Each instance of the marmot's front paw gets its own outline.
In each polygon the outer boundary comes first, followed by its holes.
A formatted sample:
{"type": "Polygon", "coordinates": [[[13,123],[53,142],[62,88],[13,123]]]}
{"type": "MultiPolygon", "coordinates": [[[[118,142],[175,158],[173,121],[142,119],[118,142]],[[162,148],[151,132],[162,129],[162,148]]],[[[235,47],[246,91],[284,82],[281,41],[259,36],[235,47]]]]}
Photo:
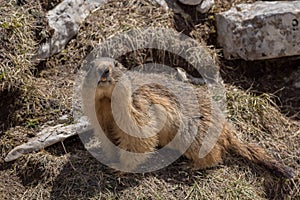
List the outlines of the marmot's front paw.
{"type": "Polygon", "coordinates": [[[121,163],[111,163],[109,166],[115,175],[116,174],[123,175],[129,172],[129,173],[133,171],[134,169],[134,167],[122,165],[121,163]]]}

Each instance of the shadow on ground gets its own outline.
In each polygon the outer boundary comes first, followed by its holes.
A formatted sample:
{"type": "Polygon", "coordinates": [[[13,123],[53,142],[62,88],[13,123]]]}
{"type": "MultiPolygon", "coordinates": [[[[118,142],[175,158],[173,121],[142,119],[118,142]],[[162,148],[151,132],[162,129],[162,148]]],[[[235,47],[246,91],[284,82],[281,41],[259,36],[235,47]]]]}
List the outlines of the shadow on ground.
{"type": "MultiPolygon", "coordinates": [[[[149,189],[145,188],[145,183],[154,190],[158,187],[163,187],[158,185],[155,180],[168,184],[178,187],[178,191],[183,192],[185,187],[190,187],[197,183],[201,188],[201,184],[208,182],[212,184],[218,183],[218,176],[221,174],[215,174],[217,170],[229,166],[237,168],[238,171],[243,172],[248,167],[251,173],[249,177],[255,176],[264,180],[265,193],[269,199],[284,199],[289,193],[292,183],[288,181],[281,180],[273,176],[264,168],[251,163],[247,163],[244,159],[231,156],[225,159],[224,164],[204,171],[194,171],[186,168],[188,160],[181,158],[171,165],[163,169],[151,173],[141,174],[121,174],[114,171],[102,164],[94,158],[85,150],[78,137],[74,137],[65,142],[66,151],[71,154],[68,161],[59,172],[58,176],[52,182],[52,189],[50,195],[50,199],[72,199],[107,198],[111,197],[118,198],[122,198],[123,192],[127,190],[131,190],[138,191],[137,187],[142,185],[144,192],[149,193],[149,189]]],[[[59,155],[62,149],[58,146],[49,149],[49,152],[59,155]]],[[[202,186],[204,190],[207,190],[206,186],[202,186]]],[[[225,177],[228,172],[224,172],[225,177]]],[[[234,173],[239,174],[236,170],[234,173]]]]}
{"type": "Polygon", "coordinates": [[[300,57],[292,57],[290,58],[286,58],[263,61],[244,61],[240,60],[234,61],[222,61],[221,68],[222,77],[226,83],[237,86],[245,90],[249,90],[255,94],[259,95],[263,93],[267,93],[273,96],[273,99],[276,103],[280,109],[281,113],[291,118],[300,119],[300,57]]]}

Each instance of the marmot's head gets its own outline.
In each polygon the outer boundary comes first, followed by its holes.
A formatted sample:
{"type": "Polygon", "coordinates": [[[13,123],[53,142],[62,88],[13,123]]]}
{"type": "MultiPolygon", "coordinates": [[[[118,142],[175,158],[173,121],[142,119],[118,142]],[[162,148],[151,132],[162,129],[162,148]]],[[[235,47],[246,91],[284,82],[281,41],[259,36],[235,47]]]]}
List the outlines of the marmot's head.
{"type": "Polygon", "coordinates": [[[122,76],[124,74],[123,72],[125,69],[121,64],[115,61],[100,61],[95,63],[97,68],[97,71],[99,76],[97,84],[96,95],[96,97],[101,98],[105,97],[110,98],[112,94],[112,92],[115,86],[118,81],[122,76]]]}

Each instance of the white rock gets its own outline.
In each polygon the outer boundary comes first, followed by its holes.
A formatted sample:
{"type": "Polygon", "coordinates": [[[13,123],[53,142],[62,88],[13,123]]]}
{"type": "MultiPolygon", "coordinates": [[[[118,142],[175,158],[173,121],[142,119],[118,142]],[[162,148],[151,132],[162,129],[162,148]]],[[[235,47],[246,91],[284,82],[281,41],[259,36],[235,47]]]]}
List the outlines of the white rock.
{"type": "Polygon", "coordinates": [[[179,67],[176,68],[177,71],[176,78],[181,81],[185,82],[189,82],[194,84],[197,85],[205,85],[206,82],[205,81],[203,78],[197,78],[192,76],[187,73],[186,72],[185,70],[179,67]]]}
{"type": "Polygon", "coordinates": [[[54,33],[52,37],[45,43],[40,46],[37,53],[36,58],[40,59],[44,59],[49,57],[61,51],[66,45],[70,40],[72,38],[76,35],[79,30],[80,23],[82,23],[86,17],[90,14],[91,11],[98,8],[108,0],[88,0],[90,1],[82,0],[64,0],[53,9],[48,12],[47,15],[49,26],[54,29],[54,33]]]}
{"type": "Polygon", "coordinates": [[[241,4],[225,12],[217,14],[216,17],[218,36],[218,41],[223,48],[225,58],[232,59],[241,58],[247,60],[254,60],[265,59],[296,55],[300,55],[300,1],[273,1],[271,2],[256,2],[252,4],[241,4]]]}
{"type": "Polygon", "coordinates": [[[176,76],[178,80],[185,82],[188,82],[187,74],[185,70],[181,68],[177,67],[176,70],[177,68],[177,74],[176,75],[178,76],[176,76]]]}
{"type": "Polygon", "coordinates": [[[203,13],[203,14],[208,12],[212,7],[214,4],[214,0],[203,0],[201,4],[196,7],[198,8],[196,8],[198,12],[203,13]]]}
{"type": "Polygon", "coordinates": [[[181,4],[192,5],[198,5],[203,1],[201,0],[179,0],[179,2],[183,3],[181,4]]]}
{"type": "Polygon", "coordinates": [[[4,160],[6,161],[4,162],[9,162],[15,160],[23,155],[35,152],[62,141],[68,138],[77,134],[79,134],[90,131],[91,130],[90,125],[87,118],[83,116],[74,124],[73,124],[66,126],[62,124],[57,125],[44,128],[41,132],[38,133],[36,137],[32,138],[29,139],[29,141],[16,147],[8,153],[4,160]]]}
{"type": "Polygon", "coordinates": [[[69,116],[68,115],[64,115],[58,118],[58,123],[62,123],[60,124],[67,123],[69,120],[69,116]]]}

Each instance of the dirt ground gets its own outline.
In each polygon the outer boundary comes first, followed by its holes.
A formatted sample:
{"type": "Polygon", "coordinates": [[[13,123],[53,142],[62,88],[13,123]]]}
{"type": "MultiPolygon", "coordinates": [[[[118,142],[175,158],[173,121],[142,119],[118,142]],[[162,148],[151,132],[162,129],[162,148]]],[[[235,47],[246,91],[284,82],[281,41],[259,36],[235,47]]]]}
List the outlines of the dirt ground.
{"type": "MultiPolygon", "coordinates": [[[[78,35],[72,39],[63,51],[44,61],[33,60],[32,56],[39,44],[45,41],[51,34],[45,18],[45,13],[59,2],[42,0],[34,2],[24,1],[0,0],[0,132],[0,199],[204,199],[300,199],[300,88],[296,86],[300,81],[300,58],[296,57],[250,62],[240,60],[230,61],[223,59],[221,48],[217,43],[214,13],[224,11],[234,4],[253,1],[239,0],[225,1],[215,0],[216,4],[208,14],[204,15],[195,12],[195,7],[181,6],[189,16],[186,20],[181,15],[165,10],[149,0],[110,1],[89,16],[81,25],[78,35]],[[296,171],[297,176],[289,180],[280,179],[264,168],[234,156],[228,156],[224,162],[213,168],[201,171],[191,171],[184,167],[188,161],[183,157],[166,168],[152,173],[119,175],[100,163],[87,152],[78,136],[73,137],[38,152],[24,156],[16,161],[5,163],[4,159],[8,152],[18,145],[25,142],[45,126],[58,124],[58,118],[65,114],[69,117],[67,124],[73,122],[72,111],[73,88],[77,73],[85,57],[102,41],[115,34],[138,27],[152,27],[173,28],[190,36],[208,47],[211,54],[217,58],[227,91],[227,117],[241,133],[236,136],[245,142],[255,143],[263,147],[271,154],[296,171]]],[[[131,67],[145,60],[142,56],[136,59],[128,55],[119,59],[124,65],[131,67]]]]}

